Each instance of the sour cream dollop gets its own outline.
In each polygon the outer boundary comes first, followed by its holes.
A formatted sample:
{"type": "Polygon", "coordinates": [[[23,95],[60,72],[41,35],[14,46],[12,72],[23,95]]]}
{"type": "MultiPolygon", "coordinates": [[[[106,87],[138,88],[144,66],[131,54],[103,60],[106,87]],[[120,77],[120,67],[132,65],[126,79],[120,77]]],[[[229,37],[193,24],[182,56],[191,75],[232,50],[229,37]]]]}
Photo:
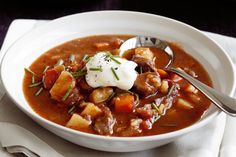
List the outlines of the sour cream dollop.
{"type": "Polygon", "coordinates": [[[87,73],[85,79],[86,77],[86,82],[93,88],[110,86],[117,87],[124,90],[128,90],[131,89],[137,76],[137,71],[136,73],[135,69],[137,65],[135,62],[126,60],[127,59],[119,58],[121,57],[110,56],[109,53],[103,52],[99,52],[90,59],[86,64],[87,73]]]}

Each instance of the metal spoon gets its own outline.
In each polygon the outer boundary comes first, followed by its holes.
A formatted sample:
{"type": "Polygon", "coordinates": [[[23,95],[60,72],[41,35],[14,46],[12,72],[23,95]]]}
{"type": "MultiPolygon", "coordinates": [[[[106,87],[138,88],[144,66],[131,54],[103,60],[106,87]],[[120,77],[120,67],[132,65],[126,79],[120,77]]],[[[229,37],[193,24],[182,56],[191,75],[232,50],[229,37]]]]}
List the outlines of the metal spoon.
{"type": "Polygon", "coordinates": [[[228,115],[236,117],[236,99],[230,97],[208,86],[194,78],[186,73],[175,68],[171,68],[170,66],[173,62],[174,54],[172,50],[169,46],[168,43],[162,40],[153,37],[143,36],[138,36],[133,38],[129,39],[122,44],[120,48],[120,56],[122,56],[124,52],[130,49],[136,48],[139,47],[155,47],[164,51],[169,57],[169,61],[165,67],[166,72],[167,71],[172,72],[180,76],[186,80],[190,83],[200,91],[217,106],[217,107],[223,111],[228,115]]]}

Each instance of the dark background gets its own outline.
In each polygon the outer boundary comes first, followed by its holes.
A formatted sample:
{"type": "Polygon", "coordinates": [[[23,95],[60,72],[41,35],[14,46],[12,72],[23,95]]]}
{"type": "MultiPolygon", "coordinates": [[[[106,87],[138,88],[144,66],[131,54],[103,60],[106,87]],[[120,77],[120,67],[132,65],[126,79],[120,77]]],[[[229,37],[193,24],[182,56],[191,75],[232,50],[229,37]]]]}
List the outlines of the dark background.
{"type": "Polygon", "coordinates": [[[156,14],[161,15],[175,19],[184,22],[202,30],[209,31],[226,35],[236,37],[236,0],[204,0],[206,1],[198,0],[191,0],[187,1],[175,0],[176,1],[166,0],[70,0],[58,1],[49,0],[45,1],[41,0],[24,1],[22,0],[17,2],[9,0],[1,0],[0,9],[0,47],[6,34],[8,28],[10,24],[13,20],[18,18],[41,19],[54,19],[66,15],[88,11],[103,10],[125,10],[138,11],[156,14]]]}

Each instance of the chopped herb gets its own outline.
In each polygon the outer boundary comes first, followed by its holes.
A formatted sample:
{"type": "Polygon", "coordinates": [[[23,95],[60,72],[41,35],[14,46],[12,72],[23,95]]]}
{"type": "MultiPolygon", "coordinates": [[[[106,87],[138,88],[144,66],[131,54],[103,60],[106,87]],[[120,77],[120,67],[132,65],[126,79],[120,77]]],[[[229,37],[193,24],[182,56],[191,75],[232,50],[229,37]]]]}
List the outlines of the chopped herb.
{"type": "Polygon", "coordinates": [[[41,87],[35,94],[35,96],[39,96],[43,89],[43,87],[41,87]]]}
{"type": "Polygon", "coordinates": [[[43,72],[43,75],[49,68],[49,66],[46,66],[43,72]]]}
{"type": "Polygon", "coordinates": [[[111,59],[118,64],[121,64],[121,62],[117,60],[114,56],[110,56],[111,59]]]}
{"type": "Polygon", "coordinates": [[[119,78],[113,67],[111,67],[111,70],[116,79],[119,80],[119,78]]]}
{"type": "Polygon", "coordinates": [[[31,82],[33,85],[35,82],[35,75],[32,75],[31,82]]]}
{"type": "Polygon", "coordinates": [[[154,122],[155,122],[162,116],[158,115],[154,118],[154,122]]]}
{"type": "Polygon", "coordinates": [[[109,52],[108,51],[106,57],[108,57],[112,60],[118,64],[121,64],[121,62],[116,59],[115,56],[114,56],[109,52]]]}
{"type": "Polygon", "coordinates": [[[176,85],[174,84],[173,84],[168,92],[167,97],[169,97],[173,92],[176,85]]]}
{"type": "Polygon", "coordinates": [[[41,83],[42,85],[42,81],[39,82],[35,83],[34,83],[28,86],[28,87],[32,88],[30,87],[35,87],[40,85],[41,83]]]}
{"type": "Polygon", "coordinates": [[[61,59],[57,60],[59,61],[53,66],[56,66],[63,65],[64,61],[61,59]]]}
{"type": "Polygon", "coordinates": [[[92,57],[86,54],[85,54],[82,60],[82,61],[87,62],[92,58],[92,57]]]}
{"type": "Polygon", "coordinates": [[[28,68],[24,68],[25,70],[33,75],[37,75],[35,73],[28,68]]]}
{"type": "Polygon", "coordinates": [[[67,91],[65,95],[63,96],[62,101],[65,101],[68,97],[70,93],[72,90],[72,86],[71,84],[67,91]]]}
{"type": "Polygon", "coordinates": [[[159,126],[163,127],[176,127],[178,125],[176,124],[163,124],[159,126]]]}
{"type": "Polygon", "coordinates": [[[155,103],[153,101],[151,104],[152,107],[158,111],[159,111],[159,109],[155,103]]]}
{"type": "Polygon", "coordinates": [[[144,73],[143,72],[143,69],[140,65],[140,74],[144,73]]]}
{"type": "Polygon", "coordinates": [[[78,78],[87,74],[87,71],[85,70],[78,70],[78,71],[71,73],[73,77],[77,79],[78,78]]]}
{"type": "Polygon", "coordinates": [[[74,112],[76,108],[76,106],[74,105],[71,107],[70,108],[68,111],[68,115],[69,114],[75,113],[74,112]]]}
{"type": "Polygon", "coordinates": [[[97,67],[99,68],[89,68],[90,71],[98,71],[102,72],[103,71],[101,67],[97,67]]]}
{"type": "Polygon", "coordinates": [[[73,54],[71,54],[69,58],[69,59],[72,64],[75,60],[75,55],[73,54]]]}
{"type": "Polygon", "coordinates": [[[107,101],[111,100],[116,94],[114,91],[108,98],[107,101]]]}

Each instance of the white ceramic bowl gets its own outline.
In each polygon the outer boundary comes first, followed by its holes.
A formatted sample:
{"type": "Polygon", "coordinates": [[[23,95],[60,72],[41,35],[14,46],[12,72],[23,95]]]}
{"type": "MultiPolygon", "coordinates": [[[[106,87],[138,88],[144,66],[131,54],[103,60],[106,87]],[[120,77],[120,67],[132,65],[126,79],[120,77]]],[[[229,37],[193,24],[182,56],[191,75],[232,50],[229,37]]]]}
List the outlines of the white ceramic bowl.
{"type": "Polygon", "coordinates": [[[22,85],[24,73],[24,67],[28,67],[34,60],[46,51],[51,48],[72,39],[85,36],[99,34],[129,34],[154,36],[169,41],[176,42],[184,48],[190,54],[203,64],[213,81],[215,88],[229,95],[231,95],[235,86],[235,78],[231,60],[221,47],[198,30],[186,24],[167,18],[150,14],[124,11],[100,11],[94,12],[82,13],[64,17],[54,20],[29,32],[10,47],[3,60],[1,68],[1,75],[3,83],[8,94],[20,109],[38,123],[52,132],[65,139],[82,146],[99,150],[115,152],[127,152],[143,150],[163,145],[172,141],[179,137],[195,130],[211,121],[220,111],[212,104],[204,116],[196,123],[186,128],[169,133],[159,135],[143,137],[108,137],[90,134],[77,131],[58,125],[43,118],[38,115],[31,109],[24,96],[22,90],[22,85]]]}

